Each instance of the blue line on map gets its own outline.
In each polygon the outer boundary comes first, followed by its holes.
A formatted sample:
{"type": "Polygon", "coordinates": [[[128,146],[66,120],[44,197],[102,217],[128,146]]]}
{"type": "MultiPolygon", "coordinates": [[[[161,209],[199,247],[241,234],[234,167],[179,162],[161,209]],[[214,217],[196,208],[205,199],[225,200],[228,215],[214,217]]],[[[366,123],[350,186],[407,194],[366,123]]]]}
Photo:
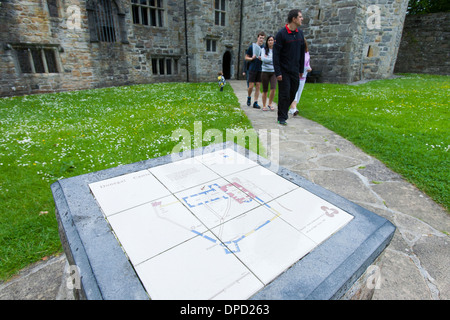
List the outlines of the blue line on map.
{"type": "MultiPolygon", "coordinates": [[[[245,235],[243,235],[236,240],[228,241],[219,244],[224,248],[226,254],[237,253],[241,251],[239,244],[239,242],[245,238],[252,233],[257,231],[265,226],[270,223],[274,219],[266,221],[245,235]],[[234,249],[232,248],[234,245],[234,249]]],[[[213,199],[209,199],[205,201],[192,204],[188,202],[193,198],[198,197],[202,195],[206,195],[211,192],[218,191],[213,187],[215,186],[220,190],[220,186],[217,184],[208,185],[209,190],[204,191],[181,198],[191,208],[209,203],[223,199],[229,199],[229,197],[223,195],[213,199]]],[[[194,233],[216,244],[218,241],[199,232],[194,230],[190,230],[194,233]]],[[[265,201],[258,197],[254,196],[254,198],[260,201],[265,207],[271,208],[265,201]]],[[[252,201],[251,197],[248,201],[252,201]]]]}
{"type": "Polygon", "coordinates": [[[190,230],[194,233],[214,243],[215,243],[218,241],[208,236],[204,235],[204,234],[199,232],[195,230],[190,230]]]}
{"type": "Polygon", "coordinates": [[[270,220],[268,220],[260,226],[255,229],[255,231],[256,231],[263,227],[269,223],[270,223],[270,220]]]}
{"type": "MultiPolygon", "coordinates": [[[[239,238],[239,239],[231,241],[229,241],[220,244],[224,249],[226,254],[237,253],[235,252],[240,252],[240,248],[239,247],[238,242],[245,238],[245,235],[244,235],[239,238]],[[226,246],[231,244],[234,244],[236,248],[235,250],[232,250],[226,246]]],[[[213,243],[217,243],[217,240],[205,235],[202,233],[195,230],[190,230],[195,234],[200,236],[207,240],[211,241],[213,243]]]]}
{"type": "Polygon", "coordinates": [[[238,243],[238,242],[244,238],[246,237],[244,236],[243,235],[240,239],[232,241],[228,241],[221,245],[224,246],[225,252],[227,254],[237,253],[241,251],[239,246],[238,243]],[[231,250],[230,247],[231,246],[226,247],[225,245],[230,245],[228,244],[234,244],[235,248],[235,250],[231,250]]]}
{"type": "Polygon", "coordinates": [[[205,235],[203,235],[204,238],[208,240],[213,242],[214,243],[218,242],[214,239],[205,235]]]}
{"type": "MultiPolygon", "coordinates": [[[[224,249],[226,254],[237,253],[241,251],[238,243],[242,240],[246,238],[246,235],[242,235],[242,236],[235,240],[225,242],[220,244],[224,249]],[[235,245],[235,249],[233,250],[231,245],[235,245]]],[[[217,240],[214,239],[199,232],[195,230],[190,230],[194,233],[214,243],[217,243],[217,240]]],[[[271,220],[268,220],[253,230],[255,232],[262,228],[271,222],[271,220]]]]}
{"type": "Polygon", "coordinates": [[[207,195],[208,193],[217,191],[220,187],[218,184],[213,184],[208,186],[209,190],[204,191],[184,197],[181,199],[191,208],[192,208],[222,199],[228,199],[228,197],[224,196],[217,196],[219,197],[213,199],[209,199],[203,202],[200,202],[191,204],[189,200],[194,199],[194,203],[196,197],[199,197],[203,195],[207,195]],[[216,185],[217,189],[213,187],[216,185]]]}
{"type": "Polygon", "coordinates": [[[271,208],[266,202],[258,197],[255,196],[256,199],[263,203],[263,205],[264,205],[269,208],[271,208]]]}
{"type": "MultiPolygon", "coordinates": [[[[243,235],[242,236],[235,240],[229,241],[224,242],[220,244],[224,249],[226,254],[237,253],[241,251],[238,243],[242,240],[246,238],[246,235],[243,235]],[[232,248],[232,245],[236,246],[235,247],[234,251],[232,248]]],[[[199,232],[195,230],[190,230],[194,233],[214,243],[217,243],[217,240],[214,239],[199,232]]],[[[255,232],[262,228],[271,222],[271,220],[268,220],[253,230],[255,232]]],[[[251,232],[247,234],[247,235],[253,233],[251,232]]]]}

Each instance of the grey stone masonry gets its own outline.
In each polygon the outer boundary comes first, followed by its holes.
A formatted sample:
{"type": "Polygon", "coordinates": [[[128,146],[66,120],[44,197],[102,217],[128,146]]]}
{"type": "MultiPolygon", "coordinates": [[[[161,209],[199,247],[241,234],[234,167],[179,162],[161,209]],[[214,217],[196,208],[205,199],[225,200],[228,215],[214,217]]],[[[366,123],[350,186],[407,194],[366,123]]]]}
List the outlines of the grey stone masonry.
{"type": "MultiPolygon", "coordinates": [[[[185,49],[185,33],[178,30],[184,30],[183,17],[183,7],[174,1],[164,1],[163,26],[152,26],[133,23],[133,12],[131,1],[119,0],[109,1],[112,12],[109,16],[111,20],[102,17],[101,10],[94,5],[108,1],[64,0],[55,1],[58,5],[57,17],[51,17],[46,1],[29,0],[25,1],[10,0],[1,2],[0,19],[2,23],[0,29],[0,96],[6,96],[22,94],[53,92],[166,81],[182,81],[186,80],[185,49]],[[19,51],[28,49],[32,54],[43,49],[56,51],[57,72],[24,72],[21,68],[25,57],[21,57],[19,51]],[[102,31],[116,41],[101,41],[96,30],[96,14],[101,28],[109,28],[101,24],[113,25],[113,31],[102,31]],[[170,72],[168,72],[167,60],[170,60],[170,72]]],[[[33,55],[34,65],[39,64],[33,55]]]]}
{"type": "Polygon", "coordinates": [[[289,10],[296,8],[301,9],[305,18],[302,28],[309,44],[313,69],[321,72],[321,81],[327,82],[346,83],[368,79],[382,79],[392,75],[398,52],[408,0],[308,0],[300,1],[226,0],[210,1],[188,0],[181,2],[170,0],[155,1],[113,0],[55,0],[51,1],[29,0],[5,0],[0,2],[0,96],[9,96],[160,82],[199,81],[217,81],[217,72],[222,71],[227,79],[238,79],[242,77],[245,50],[256,38],[258,31],[274,34],[285,25],[289,10]]]}
{"type": "Polygon", "coordinates": [[[397,63],[394,71],[397,73],[424,73],[446,75],[450,75],[450,12],[437,13],[421,15],[407,16],[405,24],[398,56],[397,63]]]}

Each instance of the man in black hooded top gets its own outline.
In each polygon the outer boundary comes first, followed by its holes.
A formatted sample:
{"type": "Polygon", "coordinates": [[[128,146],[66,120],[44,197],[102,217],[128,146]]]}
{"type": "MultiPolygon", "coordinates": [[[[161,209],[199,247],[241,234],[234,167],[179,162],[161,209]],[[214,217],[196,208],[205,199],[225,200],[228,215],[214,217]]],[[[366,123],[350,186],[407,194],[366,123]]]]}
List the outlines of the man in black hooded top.
{"type": "Polygon", "coordinates": [[[288,24],[277,33],[273,50],[273,63],[278,82],[278,123],[282,125],[287,125],[286,121],[288,117],[289,106],[294,99],[299,85],[299,80],[304,70],[305,45],[304,36],[302,30],[298,29],[301,26],[303,18],[301,10],[291,10],[288,14],[288,24]]]}

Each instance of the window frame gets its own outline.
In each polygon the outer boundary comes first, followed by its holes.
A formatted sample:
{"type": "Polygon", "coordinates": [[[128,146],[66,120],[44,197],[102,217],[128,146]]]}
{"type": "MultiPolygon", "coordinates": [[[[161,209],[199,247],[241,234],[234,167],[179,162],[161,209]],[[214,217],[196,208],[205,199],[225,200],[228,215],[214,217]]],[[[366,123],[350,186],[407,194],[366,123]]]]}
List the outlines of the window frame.
{"type": "Polygon", "coordinates": [[[9,45],[14,51],[17,69],[22,74],[58,74],[62,72],[60,61],[59,51],[61,50],[59,46],[29,44],[28,44],[13,44],[9,45]],[[53,60],[53,64],[49,61],[50,56],[53,60]],[[23,65],[26,60],[27,64],[23,65]]]}
{"type": "Polygon", "coordinates": [[[94,42],[109,43],[113,44],[118,43],[129,44],[126,27],[126,15],[118,4],[116,0],[88,0],[86,7],[88,15],[88,19],[90,38],[90,42],[94,42]],[[109,2],[110,10],[111,14],[110,17],[103,18],[103,22],[106,22],[106,25],[101,22],[102,17],[99,17],[99,13],[102,13],[98,6],[105,2],[109,2]],[[109,32],[109,36],[105,40],[104,38],[106,30],[104,27],[108,27],[113,28],[113,34],[109,32]]]}
{"type": "Polygon", "coordinates": [[[60,18],[61,16],[61,14],[60,9],[61,5],[59,0],[46,0],[48,13],[50,18],[60,18]]]}
{"type": "Polygon", "coordinates": [[[214,25],[223,27],[227,26],[227,21],[226,23],[227,15],[227,9],[226,0],[214,0],[214,7],[213,5],[214,11],[214,25]]]}
{"type": "Polygon", "coordinates": [[[144,26],[152,28],[166,28],[167,23],[166,14],[165,0],[130,0],[131,12],[131,17],[133,25],[137,25],[144,26]],[[146,19],[146,23],[143,23],[143,12],[145,8],[147,18],[146,19]],[[145,4],[141,3],[144,1],[145,4]],[[151,13],[154,12],[154,15],[151,13]],[[138,16],[138,19],[135,17],[138,16]]]}
{"type": "Polygon", "coordinates": [[[171,56],[155,55],[150,58],[151,64],[151,71],[153,76],[160,76],[167,77],[176,76],[180,75],[180,68],[179,64],[180,58],[179,56],[171,56]],[[170,73],[167,72],[170,68],[170,73]]]}
{"type": "Polygon", "coordinates": [[[206,52],[211,53],[217,53],[217,43],[218,43],[217,39],[211,38],[207,38],[205,39],[206,45],[206,52]]]}

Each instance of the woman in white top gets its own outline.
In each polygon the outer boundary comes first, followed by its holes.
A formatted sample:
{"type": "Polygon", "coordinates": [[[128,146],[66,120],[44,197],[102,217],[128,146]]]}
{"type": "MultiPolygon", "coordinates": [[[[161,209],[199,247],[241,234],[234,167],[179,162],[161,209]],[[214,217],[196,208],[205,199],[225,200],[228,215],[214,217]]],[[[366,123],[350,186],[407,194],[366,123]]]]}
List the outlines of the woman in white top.
{"type": "Polygon", "coordinates": [[[289,114],[292,114],[293,116],[297,116],[299,112],[298,112],[297,108],[296,108],[301,96],[303,89],[305,85],[307,74],[313,70],[310,66],[310,56],[307,43],[305,38],[305,59],[304,72],[300,78],[299,87],[294,100],[291,104],[289,112],[289,114]]]}
{"type": "Polygon", "coordinates": [[[274,36],[267,36],[266,43],[261,53],[262,69],[262,75],[263,95],[262,93],[263,106],[262,111],[268,111],[269,109],[274,112],[274,107],[272,106],[275,93],[276,89],[277,81],[274,70],[273,61],[273,54],[274,36]],[[270,82],[270,91],[268,107],[266,106],[267,98],[269,84],[270,82]]]}

